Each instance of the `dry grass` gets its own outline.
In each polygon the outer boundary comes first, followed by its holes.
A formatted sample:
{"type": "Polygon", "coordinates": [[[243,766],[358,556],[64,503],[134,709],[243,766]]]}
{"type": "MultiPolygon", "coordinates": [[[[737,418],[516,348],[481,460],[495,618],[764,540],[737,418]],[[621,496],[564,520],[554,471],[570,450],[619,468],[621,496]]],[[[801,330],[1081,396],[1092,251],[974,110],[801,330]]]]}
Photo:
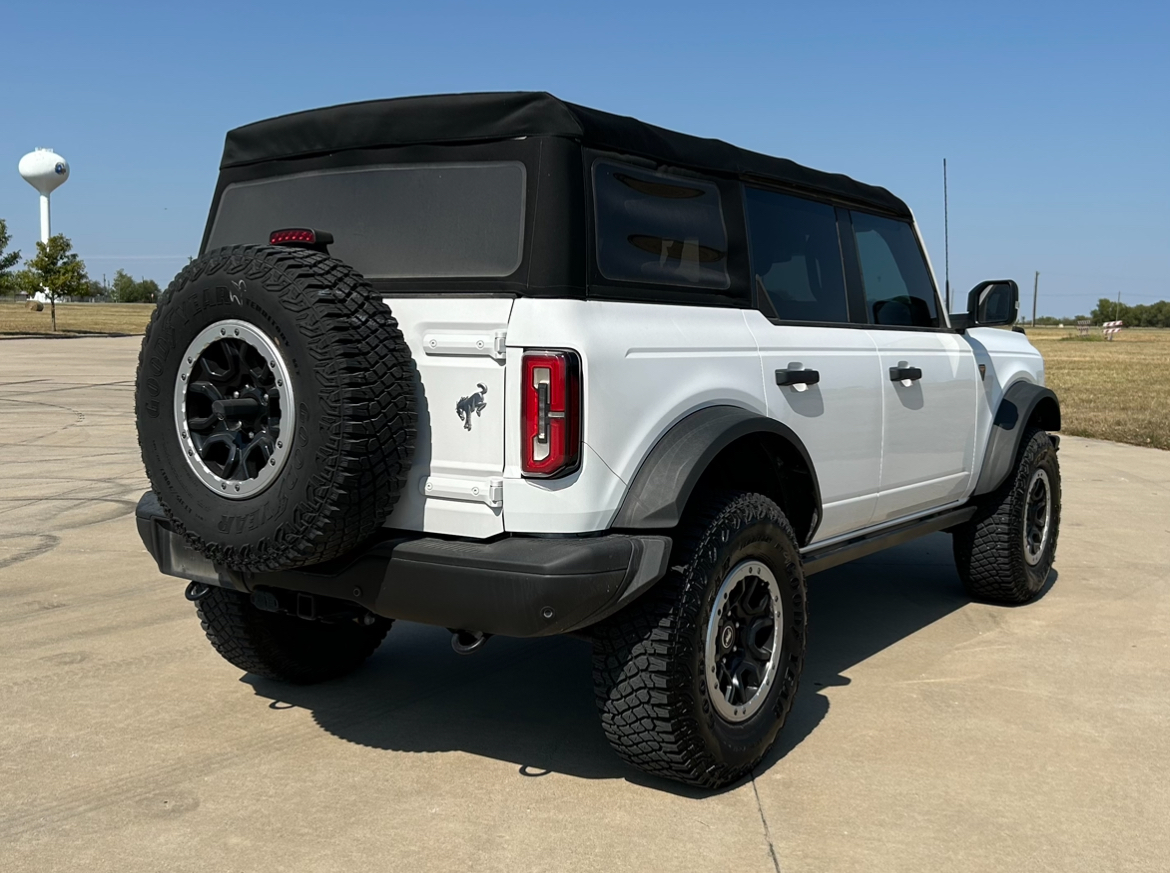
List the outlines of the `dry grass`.
{"type": "MultiPolygon", "coordinates": [[[[56,305],[58,335],[71,336],[101,334],[142,334],[154,309],[154,304],[72,303],[60,303],[56,305]]],[[[0,335],[25,335],[52,334],[52,325],[48,303],[42,312],[29,311],[23,303],[0,302],[0,335]]]]}
{"type": "Polygon", "coordinates": [[[1057,393],[1061,403],[1063,432],[1067,434],[1115,441],[1170,450],[1170,329],[1125,329],[1111,342],[1101,342],[1098,328],[1090,340],[1079,339],[1075,328],[1068,329],[1036,327],[1027,329],[1028,337],[1045,357],[1047,385],[1057,393]]]}

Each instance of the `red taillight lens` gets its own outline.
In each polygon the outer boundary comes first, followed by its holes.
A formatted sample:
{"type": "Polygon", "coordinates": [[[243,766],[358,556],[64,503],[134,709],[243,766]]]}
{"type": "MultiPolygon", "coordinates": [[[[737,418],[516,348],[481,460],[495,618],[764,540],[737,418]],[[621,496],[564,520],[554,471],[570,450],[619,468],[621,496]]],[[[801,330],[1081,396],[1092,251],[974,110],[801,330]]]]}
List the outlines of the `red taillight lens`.
{"type": "Polygon", "coordinates": [[[294,243],[317,244],[317,236],[314,230],[308,229],[297,229],[285,229],[273,231],[270,235],[270,245],[282,245],[294,243]]]}
{"type": "Polygon", "coordinates": [[[526,476],[546,478],[568,474],[579,466],[581,447],[581,395],[579,358],[571,351],[525,351],[522,360],[522,471],[526,476]]]}

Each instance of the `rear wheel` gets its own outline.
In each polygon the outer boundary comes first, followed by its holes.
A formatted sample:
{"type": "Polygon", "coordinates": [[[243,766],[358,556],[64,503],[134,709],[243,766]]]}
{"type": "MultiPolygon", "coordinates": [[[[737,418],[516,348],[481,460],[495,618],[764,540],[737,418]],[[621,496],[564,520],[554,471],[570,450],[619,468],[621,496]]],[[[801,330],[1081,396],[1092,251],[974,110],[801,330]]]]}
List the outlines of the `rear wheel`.
{"type": "Polygon", "coordinates": [[[247,594],[218,587],[211,587],[195,604],[204,631],[215,650],[226,660],[241,670],[265,678],[299,684],[311,684],[342,676],[355,670],[378,648],[392,624],[390,620],[373,616],[373,623],[365,624],[351,619],[332,622],[307,620],[286,614],[262,611],[252,604],[247,594]]]}
{"type": "Polygon", "coordinates": [[[771,747],[791,708],[804,658],[806,642],[806,591],[796,539],[787,520],[775,502],[760,494],[735,492],[710,499],[677,543],[669,575],[646,595],[594,629],[594,688],[605,734],[616,752],[631,765],[650,773],[701,787],[721,787],[745,775],[771,747]]]}
{"type": "Polygon", "coordinates": [[[976,517],[953,531],[953,548],[959,574],[969,594],[976,599],[1007,604],[1025,603],[1039,595],[1045,586],[1054,561],[1061,513],[1061,479],[1056,449],[1048,433],[1032,427],[1025,434],[1016,467],[1002,486],[988,497],[976,517]]]}

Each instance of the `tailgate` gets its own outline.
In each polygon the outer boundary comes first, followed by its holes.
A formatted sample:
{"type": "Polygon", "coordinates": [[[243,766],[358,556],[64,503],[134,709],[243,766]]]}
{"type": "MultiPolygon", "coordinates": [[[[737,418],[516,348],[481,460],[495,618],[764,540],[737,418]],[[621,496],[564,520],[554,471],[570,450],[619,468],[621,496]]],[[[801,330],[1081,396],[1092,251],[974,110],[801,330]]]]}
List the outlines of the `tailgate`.
{"type": "Polygon", "coordinates": [[[386,525],[395,528],[485,538],[503,532],[504,403],[505,373],[504,339],[513,302],[511,298],[431,296],[384,298],[399,323],[416,367],[418,426],[415,452],[407,485],[386,525]]]}

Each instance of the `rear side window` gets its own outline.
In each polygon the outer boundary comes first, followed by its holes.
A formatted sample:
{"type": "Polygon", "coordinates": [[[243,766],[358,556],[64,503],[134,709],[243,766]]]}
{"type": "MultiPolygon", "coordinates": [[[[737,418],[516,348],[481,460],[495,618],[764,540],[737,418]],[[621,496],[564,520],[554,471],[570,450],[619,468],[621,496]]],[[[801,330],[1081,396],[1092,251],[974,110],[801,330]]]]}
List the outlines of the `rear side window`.
{"type": "Polygon", "coordinates": [[[231,184],[223,191],[208,240],[208,249],[237,244],[267,244],[271,231],[291,227],[307,227],[329,232],[335,237],[329,252],[369,278],[505,277],[519,268],[523,253],[525,202],[525,167],[520,161],[505,162],[381,165],[348,169],[315,171],[231,184]]]}
{"type": "Polygon", "coordinates": [[[757,293],[762,298],[766,296],[779,319],[788,321],[827,322],[836,323],[849,321],[843,266],[835,212],[832,206],[774,192],[745,188],[745,195],[751,268],[757,293]]]}
{"type": "Polygon", "coordinates": [[[605,278],[616,281],[681,286],[699,289],[725,290],[729,288],[727,232],[718,188],[714,183],[650,171],[605,161],[596,161],[593,170],[598,270],[605,278]]]}
{"type": "Polygon", "coordinates": [[[914,231],[909,223],[853,211],[852,218],[869,320],[872,324],[921,327],[937,327],[939,323],[934,285],[914,231]]]}

